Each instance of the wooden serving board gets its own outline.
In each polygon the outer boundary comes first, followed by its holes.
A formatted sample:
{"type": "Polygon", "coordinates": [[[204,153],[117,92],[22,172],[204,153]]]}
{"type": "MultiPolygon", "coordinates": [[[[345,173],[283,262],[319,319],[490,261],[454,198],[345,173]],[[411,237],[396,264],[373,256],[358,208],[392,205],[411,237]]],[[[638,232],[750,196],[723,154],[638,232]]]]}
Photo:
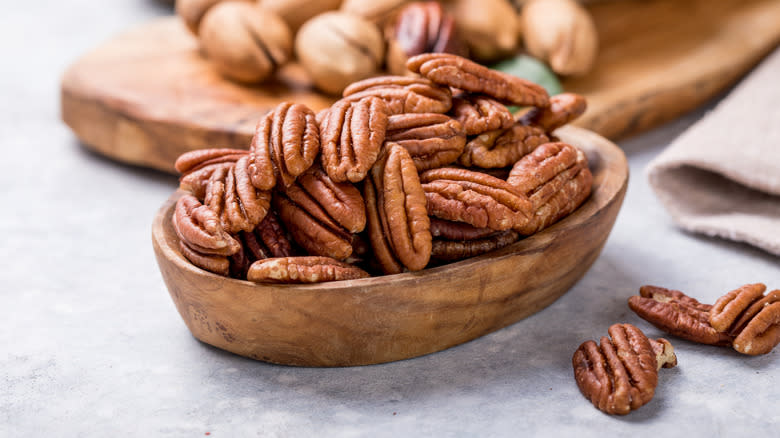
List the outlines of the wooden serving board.
{"type": "MultiPolygon", "coordinates": [[[[299,65],[286,66],[274,81],[253,87],[237,85],[221,78],[199,53],[197,42],[175,16],[158,20],[129,31],[99,46],[68,69],[62,80],[61,99],[63,119],[87,146],[113,159],[172,172],[175,159],[183,152],[206,147],[247,147],[255,125],[260,116],[281,101],[297,101],[318,110],[330,104],[335,98],[316,93],[299,65]]],[[[646,130],[698,106],[737,80],[780,42],[780,0],[625,0],[589,5],[600,33],[601,46],[595,70],[585,77],[563,81],[564,89],[584,94],[588,99],[590,108],[576,124],[613,139],[646,130]]]]}

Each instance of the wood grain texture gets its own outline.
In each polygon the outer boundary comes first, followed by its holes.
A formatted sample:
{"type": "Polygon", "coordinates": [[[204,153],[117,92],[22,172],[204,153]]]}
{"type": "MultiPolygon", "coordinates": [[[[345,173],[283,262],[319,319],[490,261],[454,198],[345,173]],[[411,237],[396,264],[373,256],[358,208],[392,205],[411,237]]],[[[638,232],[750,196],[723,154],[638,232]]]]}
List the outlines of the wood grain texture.
{"type": "Polygon", "coordinates": [[[584,149],[589,158],[594,175],[593,194],[577,211],[552,227],[503,249],[467,260],[419,272],[313,285],[279,285],[257,284],[218,276],[194,267],[178,251],[177,239],[171,225],[171,215],[176,200],[183,192],[177,192],[162,206],[153,223],[152,238],[157,261],[170,294],[182,318],[194,336],[204,342],[246,357],[281,364],[311,366],[349,366],[387,362],[431,353],[468,341],[506,326],[541,310],[566,292],[587,270],[598,256],[613,225],[625,194],[628,176],[627,161],[619,148],[596,134],[574,127],[558,130],[561,138],[584,149]]]}
{"type": "MultiPolygon", "coordinates": [[[[247,148],[256,122],[261,115],[281,101],[290,100],[306,104],[316,111],[332,103],[333,98],[316,93],[299,65],[293,64],[284,68],[275,80],[256,87],[244,87],[221,78],[200,54],[195,40],[178,20],[172,17],[150,23],[129,31],[103,44],[77,61],[63,76],[61,91],[62,117],[84,144],[98,152],[116,160],[173,172],[173,162],[181,153],[195,149],[213,147],[247,148]]],[[[780,41],[780,0],[624,0],[590,5],[599,31],[601,47],[595,70],[585,77],[564,81],[564,88],[587,96],[590,108],[576,124],[614,139],[646,130],[698,106],[731,84],[755,64],[780,41]]]]}

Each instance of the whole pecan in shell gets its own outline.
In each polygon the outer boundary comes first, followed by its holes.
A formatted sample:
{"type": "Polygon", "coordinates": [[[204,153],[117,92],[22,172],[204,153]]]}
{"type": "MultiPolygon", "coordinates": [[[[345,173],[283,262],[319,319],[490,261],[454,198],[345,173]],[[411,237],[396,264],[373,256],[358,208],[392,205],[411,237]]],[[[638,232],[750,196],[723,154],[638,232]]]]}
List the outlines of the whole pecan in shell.
{"type": "Polygon", "coordinates": [[[234,234],[240,231],[251,231],[263,220],[267,213],[270,205],[271,195],[269,191],[257,189],[252,183],[248,173],[249,157],[245,156],[236,162],[234,166],[227,168],[218,168],[214,170],[207,184],[204,204],[219,216],[225,230],[229,233],[234,234]]]}
{"type": "Polygon", "coordinates": [[[679,291],[647,285],[640,288],[640,295],[630,297],[628,301],[629,308],[639,316],[662,330],[675,336],[695,342],[713,345],[731,345],[733,337],[727,334],[717,332],[711,325],[709,319],[711,305],[703,304],[679,291]]]}
{"type": "Polygon", "coordinates": [[[377,96],[385,101],[391,114],[416,113],[446,113],[452,106],[452,95],[449,88],[439,86],[427,79],[418,77],[398,76],[381,76],[363,80],[349,85],[343,92],[344,99],[352,101],[362,99],[369,96],[377,96]]]}
{"type": "Polygon", "coordinates": [[[439,167],[452,163],[461,155],[466,141],[466,137],[459,122],[444,114],[430,113],[410,113],[408,114],[390,115],[385,140],[403,146],[410,154],[418,171],[439,167]]]}
{"type": "Polygon", "coordinates": [[[565,143],[557,142],[540,146],[517,162],[510,173],[507,182],[529,198],[533,206],[534,213],[532,219],[522,227],[516,229],[522,234],[532,234],[551,225],[572,212],[590,195],[593,177],[589,169],[584,153],[578,149],[565,143]]]}
{"type": "Polygon", "coordinates": [[[764,296],[766,285],[759,283],[745,285],[724,295],[717,300],[710,310],[710,322],[713,328],[719,332],[734,336],[732,347],[740,353],[751,355],[759,355],[769,353],[780,341],[780,290],[775,290],[764,296]]]}
{"type": "Polygon", "coordinates": [[[420,176],[428,203],[429,214],[442,219],[467,223],[477,228],[488,228],[498,231],[523,227],[531,217],[532,206],[529,200],[506,182],[486,174],[458,168],[440,168],[426,171],[420,176]]]}
{"type": "Polygon", "coordinates": [[[458,36],[454,19],[438,2],[414,2],[404,7],[396,16],[394,22],[388,26],[385,33],[388,40],[388,67],[394,74],[403,74],[406,70],[406,60],[411,56],[429,52],[441,52],[465,55],[468,49],[458,36]]]}
{"type": "Polygon", "coordinates": [[[426,208],[426,199],[413,161],[408,151],[403,147],[394,143],[386,143],[380,158],[371,170],[371,181],[367,181],[364,188],[368,213],[368,233],[376,256],[386,273],[400,272],[399,267],[403,266],[412,271],[421,270],[427,265],[431,254],[432,237],[430,233],[430,222],[426,208]]]}
{"type": "Polygon", "coordinates": [[[176,161],[174,166],[177,171],[182,174],[180,181],[180,189],[193,193],[198,199],[203,200],[206,192],[206,186],[213,172],[217,169],[232,167],[239,159],[247,155],[249,151],[234,149],[222,148],[216,149],[204,149],[192,151],[182,154],[176,161]]]}
{"type": "Polygon", "coordinates": [[[438,84],[477,94],[483,94],[493,98],[503,103],[521,106],[530,106],[545,107],[549,105],[549,98],[545,89],[537,84],[505,73],[490,69],[465,58],[451,54],[430,53],[414,56],[407,61],[407,68],[438,84]]]}
{"type": "Polygon", "coordinates": [[[364,278],[369,277],[368,273],[359,268],[328,257],[314,256],[303,256],[301,257],[290,257],[272,258],[256,261],[249,268],[247,275],[248,281],[279,283],[314,283],[364,278]]]}
{"type": "Polygon", "coordinates": [[[334,104],[323,118],[320,125],[321,153],[322,166],[333,181],[340,182],[348,181],[355,182],[362,181],[376,160],[385,138],[385,133],[387,128],[389,111],[384,101],[378,97],[370,96],[356,101],[342,100],[334,104]]]}
{"type": "Polygon", "coordinates": [[[263,117],[258,124],[250,148],[249,173],[253,184],[260,190],[269,190],[275,186],[278,180],[286,187],[293,183],[298,175],[306,171],[313,163],[320,149],[319,130],[314,112],[304,105],[284,102],[263,117]]]}
{"type": "Polygon", "coordinates": [[[432,247],[432,258],[443,261],[454,261],[472,257],[502,248],[518,240],[519,234],[511,230],[500,232],[494,232],[487,236],[479,238],[467,240],[458,240],[434,239],[432,247]]]}
{"type": "Polygon", "coordinates": [[[453,103],[451,111],[453,117],[461,123],[467,135],[479,135],[491,131],[510,128],[515,122],[514,117],[506,106],[495,100],[484,96],[464,94],[453,98],[453,103]]]}
{"type": "Polygon", "coordinates": [[[582,394],[592,402],[595,407],[608,414],[624,415],[641,407],[652,399],[658,382],[658,369],[665,366],[674,366],[677,358],[663,346],[672,346],[666,341],[661,339],[660,355],[655,354],[657,350],[643,332],[631,324],[614,324],[608,330],[610,337],[602,337],[599,344],[591,340],[581,344],[574,354],[572,360],[575,379],[582,394]]]}
{"type": "Polygon", "coordinates": [[[465,167],[496,168],[501,168],[514,165],[519,160],[542,144],[549,142],[549,139],[543,130],[537,127],[515,124],[506,129],[486,132],[469,141],[466,145],[462,154],[459,158],[459,163],[465,167]]]}
{"type": "Polygon", "coordinates": [[[224,275],[228,275],[229,262],[227,257],[236,253],[241,249],[240,243],[225,231],[217,214],[202,204],[198,199],[191,195],[184,195],[177,201],[172,218],[172,225],[179,239],[179,245],[183,255],[195,265],[207,270],[224,275]]]}
{"type": "Polygon", "coordinates": [[[364,201],[358,189],[349,183],[335,183],[320,169],[315,168],[300,176],[297,182],[290,186],[283,192],[274,197],[274,203],[282,221],[286,225],[294,240],[310,254],[341,259],[345,259],[352,254],[351,233],[357,233],[364,229],[366,222],[364,201]]]}
{"type": "Polygon", "coordinates": [[[571,93],[561,93],[550,98],[550,106],[543,108],[533,108],[521,117],[520,122],[527,125],[534,125],[539,126],[548,133],[575,120],[587,110],[587,103],[585,98],[579,94],[571,93]]]}

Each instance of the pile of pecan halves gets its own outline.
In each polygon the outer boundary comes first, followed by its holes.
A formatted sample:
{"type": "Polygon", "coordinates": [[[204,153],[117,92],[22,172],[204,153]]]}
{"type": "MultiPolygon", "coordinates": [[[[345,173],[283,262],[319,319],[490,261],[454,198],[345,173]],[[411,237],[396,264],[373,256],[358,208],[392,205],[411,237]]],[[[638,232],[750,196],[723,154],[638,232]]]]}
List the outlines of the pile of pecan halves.
{"type": "Polygon", "coordinates": [[[545,90],[532,82],[489,69],[464,58],[446,54],[422,54],[409,59],[408,68],[418,76],[385,76],[354,83],[345,90],[341,100],[317,114],[302,104],[282,103],[260,120],[249,151],[233,149],[208,149],[182,154],[175,166],[182,174],[180,187],[190,193],[179,198],[172,218],[182,254],[195,265],[211,272],[258,282],[308,283],[368,277],[370,272],[387,274],[413,271],[495,250],[551,225],[577,208],[590,194],[592,179],[583,151],[559,141],[550,133],[583,113],[586,105],[581,95],[565,94],[549,97],[545,90]],[[517,119],[505,105],[528,107],[517,119]]]}

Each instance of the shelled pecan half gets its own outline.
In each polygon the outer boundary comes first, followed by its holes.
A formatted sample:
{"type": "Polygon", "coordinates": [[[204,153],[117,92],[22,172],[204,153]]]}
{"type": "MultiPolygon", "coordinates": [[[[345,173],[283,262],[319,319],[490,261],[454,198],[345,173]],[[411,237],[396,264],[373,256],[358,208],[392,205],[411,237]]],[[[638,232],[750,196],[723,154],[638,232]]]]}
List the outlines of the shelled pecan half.
{"type": "Polygon", "coordinates": [[[454,261],[472,257],[502,248],[518,240],[519,234],[511,229],[506,231],[494,232],[486,236],[474,239],[464,240],[433,239],[432,247],[432,258],[443,261],[454,261]]]}
{"type": "Polygon", "coordinates": [[[550,106],[543,108],[533,108],[524,114],[520,119],[520,123],[528,125],[535,125],[540,127],[549,133],[571,122],[584,113],[587,108],[586,100],[583,96],[573,93],[561,93],[550,98],[550,106]]]}
{"type": "Polygon", "coordinates": [[[364,278],[369,277],[368,273],[357,267],[328,257],[316,256],[303,256],[299,257],[284,257],[259,260],[253,263],[249,268],[247,274],[247,280],[255,282],[286,283],[314,283],[364,278]]]}
{"type": "Polygon", "coordinates": [[[435,113],[408,113],[389,116],[385,140],[403,146],[410,154],[418,171],[439,167],[452,163],[461,155],[466,141],[466,136],[460,123],[446,115],[435,113]]]}
{"type": "Polygon", "coordinates": [[[519,124],[515,124],[506,129],[502,129],[486,132],[474,138],[467,143],[462,154],[459,158],[459,163],[464,166],[486,168],[500,168],[514,165],[520,159],[534,150],[540,145],[546,143],[550,140],[541,128],[519,124]]]}
{"type": "Polygon", "coordinates": [[[289,257],[294,255],[293,247],[287,232],[279,221],[277,214],[273,212],[269,212],[263,221],[251,232],[243,232],[239,233],[239,237],[250,261],[254,261],[267,258],[280,257],[289,257]]]}
{"type": "Polygon", "coordinates": [[[369,96],[375,96],[383,99],[387,104],[391,114],[416,113],[446,113],[452,106],[452,95],[449,88],[440,86],[425,78],[402,76],[381,76],[363,80],[349,85],[343,92],[344,99],[352,101],[362,99],[369,96]]]}
{"type": "Polygon", "coordinates": [[[241,247],[239,242],[223,229],[220,219],[214,212],[192,195],[185,195],[177,200],[172,219],[172,225],[179,239],[179,246],[185,258],[195,265],[211,272],[227,276],[229,272],[229,262],[228,257],[240,251],[241,247]]]}
{"type": "Polygon", "coordinates": [[[421,270],[427,265],[430,258],[432,241],[430,230],[430,222],[426,208],[426,200],[415,165],[408,151],[403,147],[394,143],[386,143],[378,161],[371,170],[371,178],[365,181],[364,191],[368,220],[368,233],[376,259],[385,273],[400,273],[404,267],[412,271],[421,270]]]}
{"type": "Polygon", "coordinates": [[[249,173],[253,184],[260,190],[270,190],[279,182],[286,187],[293,183],[295,179],[312,165],[320,149],[319,130],[314,112],[304,105],[284,102],[263,117],[258,124],[250,148],[249,173]]]}
{"type": "Polygon", "coordinates": [[[450,221],[432,217],[430,217],[430,225],[431,233],[434,238],[440,238],[450,240],[471,240],[484,238],[496,232],[489,228],[476,228],[466,223],[450,221]]]}
{"type": "Polygon", "coordinates": [[[532,82],[501,72],[493,70],[462,57],[449,54],[429,53],[415,56],[409,59],[407,63],[407,68],[438,84],[477,94],[483,94],[493,98],[503,103],[521,106],[530,106],[545,107],[549,105],[549,98],[545,89],[541,86],[532,82]]]}
{"type": "Polygon", "coordinates": [[[298,178],[296,182],[274,196],[274,204],[282,221],[286,226],[295,241],[311,255],[332,257],[341,260],[345,259],[353,253],[351,234],[360,232],[364,229],[366,222],[364,201],[358,189],[350,183],[335,183],[320,168],[312,168],[298,178]]]}
{"type": "Polygon", "coordinates": [[[180,179],[180,188],[193,194],[200,200],[204,199],[206,190],[206,186],[212,174],[216,169],[232,167],[236,161],[248,154],[248,151],[235,149],[221,148],[214,148],[212,149],[204,149],[192,151],[182,154],[176,161],[174,165],[175,169],[182,175],[180,179]]]}
{"type": "Polygon", "coordinates": [[[245,156],[236,162],[234,166],[227,168],[223,167],[215,169],[207,184],[204,204],[219,216],[225,230],[229,233],[234,234],[240,231],[251,231],[263,220],[269,209],[271,198],[270,191],[257,189],[252,183],[248,173],[249,157],[245,156]]]}
{"type": "Polygon", "coordinates": [[[462,94],[453,98],[453,103],[451,111],[453,117],[461,123],[466,134],[470,136],[482,134],[486,132],[491,131],[510,128],[515,122],[514,117],[506,106],[495,100],[481,95],[466,94],[462,94]]]}
{"type": "Polygon", "coordinates": [[[514,165],[507,182],[529,198],[533,206],[533,215],[530,221],[516,230],[525,235],[533,234],[551,225],[572,212],[590,195],[593,177],[588,167],[587,159],[582,151],[566,143],[557,142],[543,144],[521,159],[514,165]]]}
{"type": "Polygon", "coordinates": [[[674,367],[677,361],[670,343],[662,338],[653,343],[641,330],[630,324],[615,324],[608,329],[609,337],[602,337],[599,344],[591,340],[582,343],[573,355],[572,362],[576,382],[582,394],[593,403],[596,408],[608,414],[617,415],[624,415],[643,406],[653,398],[658,381],[658,370],[663,367],[674,367]]]}
{"type": "Polygon", "coordinates": [[[675,336],[695,342],[713,345],[731,345],[733,337],[727,334],[716,331],[711,325],[709,319],[711,305],[701,303],[679,291],[647,285],[640,288],[640,295],[630,297],[628,301],[629,308],[642,318],[664,331],[675,336]]]}
{"type": "Polygon", "coordinates": [[[429,215],[442,219],[467,223],[477,228],[488,228],[498,231],[523,227],[531,219],[532,207],[530,201],[507,182],[483,173],[457,168],[438,168],[423,172],[420,176],[428,203],[429,215]]]}
{"type": "Polygon", "coordinates": [[[338,182],[343,182],[347,181],[356,182],[362,181],[376,160],[385,138],[388,121],[389,109],[383,100],[373,95],[356,101],[342,100],[334,104],[323,118],[320,128],[322,166],[332,180],[338,182]]]}
{"type": "Polygon", "coordinates": [[[774,347],[780,343],[780,290],[774,290],[765,296],[766,285],[759,283],[745,285],[728,293],[717,300],[710,310],[710,322],[713,328],[721,333],[726,333],[734,338],[732,346],[738,352],[749,355],[759,355],[769,353],[774,347]]]}

